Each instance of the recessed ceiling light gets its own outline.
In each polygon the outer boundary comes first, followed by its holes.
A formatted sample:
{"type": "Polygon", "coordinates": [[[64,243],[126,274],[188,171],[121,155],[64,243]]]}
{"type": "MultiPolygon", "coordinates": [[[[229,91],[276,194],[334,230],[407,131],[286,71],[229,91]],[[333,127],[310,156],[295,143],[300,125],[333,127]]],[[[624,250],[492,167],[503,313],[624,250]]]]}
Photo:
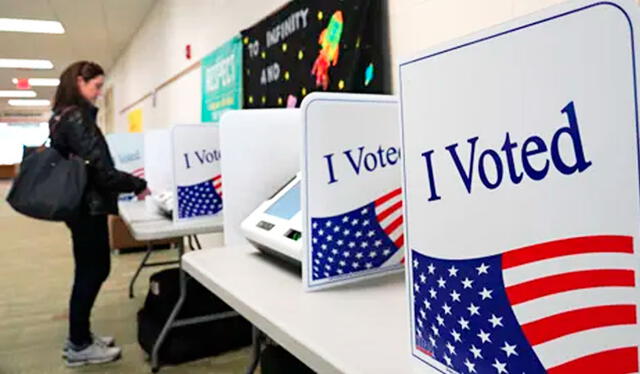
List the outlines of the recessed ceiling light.
{"type": "Polygon", "coordinates": [[[0,68],[14,68],[37,69],[52,69],[53,65],[51,61],[47,60],[35,59],[18,59],[4,58],[0,58],[0,68]]]}
{"type": "Polygon", "coordinates": [[[0,31],[15,32],[40,33],[55,34],[63,34],[65,30],[61,23],[57,21],[35,20],[27,19],[0,18],[0,31]]]}
{"type": "Polygon", "coordinates": [[[8,100],[8,104],[12,106],[49,106],[50,104],[50,100],[42,100],[34,99],[36,100],[22,99],[10,99],[12,100],[8,100]]]}
{"type": "MultiPolygon", "coordinates": [[[[29,86],[45,86],[54,87],[59,85],[60,81],[58,78],[29,78],[28,80],[29,86]]],[[[13,78],[12,81],[13,84],[18,84],[18,78],[13,78]]]]}
{"type": "Polygon", "coordinates": [[[29,78],[28,81],[30,86],[58,86],[60,82],[59,79],[55,78],[29,78]]]}
{"type": "Polygon", "coordinates": [[[33,98],[37,96],[36,92],[31,90],[0,90],[0,97],[5,98],[33,98]]]}

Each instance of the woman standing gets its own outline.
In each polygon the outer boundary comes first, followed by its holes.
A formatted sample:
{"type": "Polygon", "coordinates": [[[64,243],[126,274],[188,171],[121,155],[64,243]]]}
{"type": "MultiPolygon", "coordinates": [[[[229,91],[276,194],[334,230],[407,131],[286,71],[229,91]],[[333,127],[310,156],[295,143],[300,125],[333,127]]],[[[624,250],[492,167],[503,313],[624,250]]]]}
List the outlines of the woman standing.
{"type": "Polygon", "coordinates": [[[90,319],[91,311],[102,284],[110,273],[110,252],[109,248],[107,218],[108,214],[117,214],[117,201],[119,193],[134,192],[141,198],[147,195],[146,181],[129,174],[116,170],[107,144],[101,131],[96,124],[97,109],[94,104],[101,91],[104,80],[104,70],[97,64],[85,60],[70,65],[62,74],[54,99],[53,115],[49,123],[50,129],[51,146],[65,156],[75,155],[86,161],[88,178],[79,215],[66,223],[71,232],[75,265],[75,273],[69,308],[69,336],[62,351],[68,366],[80,366],[85,364],[110,362],[119,358],[122,350],[114,345],[114,339],[110,337],[100,337],[93,334],[90,327],[90,319]]]}

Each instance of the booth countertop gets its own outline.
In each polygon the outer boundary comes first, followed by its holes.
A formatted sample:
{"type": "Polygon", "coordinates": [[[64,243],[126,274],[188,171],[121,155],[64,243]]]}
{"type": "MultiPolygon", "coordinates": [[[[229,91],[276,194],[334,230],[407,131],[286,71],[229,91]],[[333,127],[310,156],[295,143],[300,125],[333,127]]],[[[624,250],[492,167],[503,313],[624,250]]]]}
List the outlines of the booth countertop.
{"type": "Polygon", "coordinates": [[[134,238],[139,241],[143,241],[158,240],[193,235],[222,232],[223,228],[223,218],[221,214],[210,218],[202,218],[190,220],[182,222],[175,222],[159,214],[152,211],[147,208],[144,201],[137,201],[133,202],[123,202],[119,203],[120,214],[123,219],[129,228],[134,238]]]}
{"type": "MultiPolygon", "coordinates": [[[[308,293],[304,291],[300,274],[274,259],[258,253],[250,244],[191,252],[183,255],[183,267],[193,277],[235,309],[262,331],[319,373],[354,373],[371,374],[406,373],[415,372],[410,353],[408,304],[404,282],[404,275],[398,274],[341,287],[308,293]]],[[[437,373],[423,367],[421,373],[426,374],[437,373]]]]}

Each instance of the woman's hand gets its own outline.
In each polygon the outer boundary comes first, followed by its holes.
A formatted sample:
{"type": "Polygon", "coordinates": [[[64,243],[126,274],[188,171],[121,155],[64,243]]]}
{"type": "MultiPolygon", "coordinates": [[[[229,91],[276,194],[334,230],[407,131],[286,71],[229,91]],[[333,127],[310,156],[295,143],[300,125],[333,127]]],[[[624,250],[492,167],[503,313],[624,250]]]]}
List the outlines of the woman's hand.
{"type": "Polygon", "coordinates": [[[151,195],[151,191],[147,188],[146,189],[137,195],[137,199],[140,200],[145,200],[146,197],[150,195],[151,195]]]}

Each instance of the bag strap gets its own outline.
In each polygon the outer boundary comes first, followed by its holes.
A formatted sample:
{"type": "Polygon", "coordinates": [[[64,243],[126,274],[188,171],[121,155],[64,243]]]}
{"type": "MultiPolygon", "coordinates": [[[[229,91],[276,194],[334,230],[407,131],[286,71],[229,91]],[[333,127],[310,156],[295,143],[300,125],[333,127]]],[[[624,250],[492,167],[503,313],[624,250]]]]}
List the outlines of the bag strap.
{"type": "Polygon", "coordinates": [[[50,132],[49,136],[42,145],[41,147],[45,147],[47,143],[51,140],[51,135],[53,135],[57,129],[57,128],[59,124],[62,120],[63,116],[73,109],[77,107],[76,105],[72,105],[67,107],[66,107],[57,115],[53,117],[51,123],[49,127],[50,132]]]}

